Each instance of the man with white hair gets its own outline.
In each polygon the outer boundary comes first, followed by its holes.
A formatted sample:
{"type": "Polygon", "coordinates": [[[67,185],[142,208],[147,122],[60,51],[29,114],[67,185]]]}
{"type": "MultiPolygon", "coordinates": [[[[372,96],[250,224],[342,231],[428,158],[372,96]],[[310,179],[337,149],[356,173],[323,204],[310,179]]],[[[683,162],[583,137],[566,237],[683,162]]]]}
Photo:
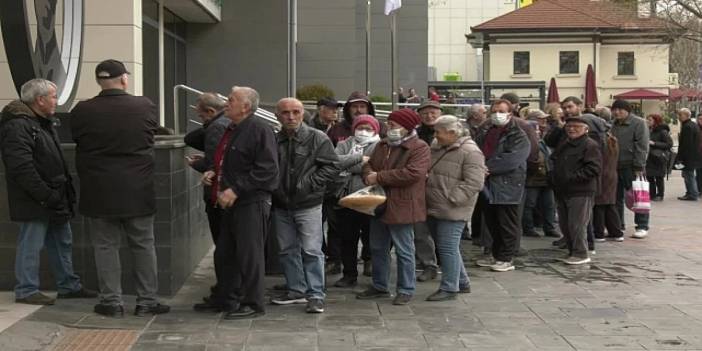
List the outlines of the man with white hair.
{"type": "Polygon", "coordinates": [[[483,104],[477,103],[472,105],[468,110],[466,116],[466,122],[471,134],[471,137],[476,138],[480,125],[487,119],[487,109],[483,104]]]}
{"type": "Polygon", "coordinates": [[[678,151],[676,163],[681,163],[684,167],[682,170],[682,174],[686,188],[686,192],[684,196],[678,198],[679,200],[688,201],[697,201],[700,194],[700,189],[698,189],[695,173],[697,169],[702,168],[702,155],[700,152],[699,135],[700,133],[699,128],[691,118],[692,115],[690,110],[686,108],[681,108],[677,113],[678,119],[681,123],[681,127],[679,135],[678,151]]]}
{"type": "Polygon", "coordinates": [[[12,101],[3,109],[0,124],[0,149],[5,168],[10,219],[20,225],[16,248],[15,273],[18,282],[15,288],[16,302],[37,305],[53,305],[55,300],[39,291],[39,266],[41,248],[46,247],[51,270],[56,281],[59,298],[77,298],[96,297],[96,293],[83,288],[72,267],[72,234],[69,220],[73,217],[73,205],[75,201],[75,193],[52,119],[57,103],[57,91],[55,83],[42,79],[33,79],[21,86],[21,99],[12,101]]]}

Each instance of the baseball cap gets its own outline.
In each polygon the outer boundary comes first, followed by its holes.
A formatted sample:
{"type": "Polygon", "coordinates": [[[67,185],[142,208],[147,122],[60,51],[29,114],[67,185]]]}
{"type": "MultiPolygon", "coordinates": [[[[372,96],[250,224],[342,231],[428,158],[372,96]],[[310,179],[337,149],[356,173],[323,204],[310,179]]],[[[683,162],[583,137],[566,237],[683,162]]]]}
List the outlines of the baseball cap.
{"type": "Polygon", "coordinates": [[[95,73],[97,79],[108,79],[117,77],[123,74],[130,74],[123,63],[117,60],[112,59],[108,59],[98,64],[96,68],[95,73]]]}
{"type": "Polygon", "coordinates": [[[329,97],[323,97],[317,101],[317,106],[324,106],[332,108],[338,108],[342,106],[344,106],[343,105],[333,98],[329,97]]]}

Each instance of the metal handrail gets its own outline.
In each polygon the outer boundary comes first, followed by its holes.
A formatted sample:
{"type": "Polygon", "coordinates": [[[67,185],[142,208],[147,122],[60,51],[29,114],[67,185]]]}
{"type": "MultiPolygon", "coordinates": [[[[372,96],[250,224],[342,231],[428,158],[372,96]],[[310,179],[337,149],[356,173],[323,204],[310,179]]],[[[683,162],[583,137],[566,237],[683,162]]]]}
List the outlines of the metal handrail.
{"type": "MultiPolygon", "coordinates": [[[[204,92],[183,84],[173,86],[174,102],[174,129],[178,134],[179,126],[179,99],[178,90],[183,90],[190,93],[197,94],[198,96],[204,94],[204,92]]],[[[271,112],[259,107],[254,114],[256,116],[263,119],[265,121],[275,130],[280,130],[282,126],[276,117],[274,113],[271,112]]],[[[217,96],[224,101],[228,101],[227,97],[217,92],[217,96]]],[[[193,120],[189,120],[200,125],[200,122],[193,120]]]]}

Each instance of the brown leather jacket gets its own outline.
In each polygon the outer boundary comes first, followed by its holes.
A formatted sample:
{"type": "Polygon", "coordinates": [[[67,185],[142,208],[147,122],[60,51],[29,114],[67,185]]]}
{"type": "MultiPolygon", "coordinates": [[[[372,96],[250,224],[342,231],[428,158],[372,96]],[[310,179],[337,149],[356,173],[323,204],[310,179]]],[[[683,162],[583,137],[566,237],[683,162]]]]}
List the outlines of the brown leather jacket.
{"type": "Polygon", "coordinates": [[[394,147],[387,144],[387,140],[383,140],[378,143],[369,161],[363,166],[363,175],[364,179],[370,172],[374,171],[378,174],[377,178],[378,184],[384,188],[387,198],[385,212],[379,220],[387,224],[411,224],[426,221],[425,191],[427,175],[431,160],[430,147],[416,136],[404,141],[401,145],[394,147]]]}

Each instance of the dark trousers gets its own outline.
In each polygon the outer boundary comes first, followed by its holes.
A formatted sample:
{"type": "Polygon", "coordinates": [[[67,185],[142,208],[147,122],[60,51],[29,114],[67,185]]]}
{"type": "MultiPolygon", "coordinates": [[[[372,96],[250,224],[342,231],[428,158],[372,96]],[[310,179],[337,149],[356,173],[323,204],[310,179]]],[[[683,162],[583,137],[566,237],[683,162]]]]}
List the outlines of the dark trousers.
{"type": "Polygon", "coordinates": [[[697,168],[696,171],[696,180],[698,188],[699,189],[697,190],[702,189],[702,168],[697,168]]]}
{"type": "Polygon", "coordinates": [[[557,198],[558,205],[559,223],[571,256],[582,258],[588,257],[587,227],[591,217],[594,202],[593,197],[572,197],[568,198],[557,198]]]}
{"type": "Polygon", "coordinates": [[[621,227],[620,219],[614,204],[608,204],[606,205],[596,205],[594,208],[594,218],[593,222],[594,226],[594,234],[596,238],[604,238],[605,229],[607,230],[608,236],[614,238],[624,236],[621,227]]]}
{"type": "Polygon", "coordinates": [[[646,176],[649,183],[649,194],[651,198],[655,197],[659,197],[663,198],[665,190],[665,176],[646,176]]]}
{"type": "Polygon", "coordinates": [[[371,259],[369,242],[370,220],[371,217],[356,211],[344,208],[336,211],[339,227],[339,233],[341,237],[341,258],[343,266],[343,276],[348,277],[358,277],[358,243],[360,238],[363,246],[361,256],[364,261],[368,261],[371,259]]]}
{"type": "Polygon", "coordinates": [[[329,198],[324,200],[322,211],[323,219],[327,224],[327,232],[326,239],[323,235],[323,241],[322,250],[326,257],[327,262],[342,262],[341,253],[341,235],[338,222],[336,206],[338,199],[334,198],[329,198]]]}
{"type": "MultiPolygon", "coordinates": [[[[616,204],[622,227],[622,229],[625,227],[624,212],[625,192],[632,188],[632,183],[635,179],[633,169],[627,168],[625,169],[618,169],[617,195],[616,204]]],[[[635,213],[634,219],[636,227],[635,230],[649,230],[649,213],[635,213]]]]}
{"type": "Polygon", "coordinates": [[[534,232],[535,225],[534,220],[535,210],[540,206],[543,222],[543,229],[545,233],[557,233],[555,217],[555,203],[553,190],[547,187],[527,187],[525,190],[525,202],[522,221],[523,232],[534,232]]]}
{"type": "MultiPolygon", "coordinates": [[[[209,201],[205,201],[205,209],[207,216],[210,230],[213,241],[215,245],[217,244],[219,235],[222,228],[221,223],[222,218],[223,214],[223,210],[219,208],[212,206],[209,201]]],[[[216,267],[221,263],[214,259],[216,281],[219,282],[221,278],[218,275],[218,271],[216,267]]]]}
{"type": "Polygon", "coordinates": [[[478,246],[491,248],[492,244],[492,239],[488,227],[486,226],[484,213],[489,204],[487,198],[483,192],[479,192],[478,198],[471,218],[471,231],[473,244],[478,246]]]}
{"type": "Polygon", "coordinates": [[[438,268],[437,261],[436,248],[435,243],[428,226],[426,222],[414,223],[414,233],[415,257],[418,264],[424,269],[431,267],[438,268]]]}
{"type": "Polygon", "coordinates": [[[519,212],[520,205],[516,204],[512,205],[497,205],[489,204],[484,213],[485,223],[490,230],[492,241],[492,254],[496,261],[511,262],[517,252],[519,239],[521,232],[521,226],[519,212]]]}
{"type": "Polygon", "coordinates": [[[268,230],[271,204],[270,200],[261,200],[250,203],[242,204],[235,203],[233,207],[224,211],[222,222],[222,231],[219,236],[214,255],[216,261],[223,263],[215,270],[219,271],[218,276],[222,278],[219,282],[217,298],[218,302],[230,308],[236,308],[237,304],[250,307],[255,310],[264,311],[264,280],[265,270],[264,247],[268,230]]]}

